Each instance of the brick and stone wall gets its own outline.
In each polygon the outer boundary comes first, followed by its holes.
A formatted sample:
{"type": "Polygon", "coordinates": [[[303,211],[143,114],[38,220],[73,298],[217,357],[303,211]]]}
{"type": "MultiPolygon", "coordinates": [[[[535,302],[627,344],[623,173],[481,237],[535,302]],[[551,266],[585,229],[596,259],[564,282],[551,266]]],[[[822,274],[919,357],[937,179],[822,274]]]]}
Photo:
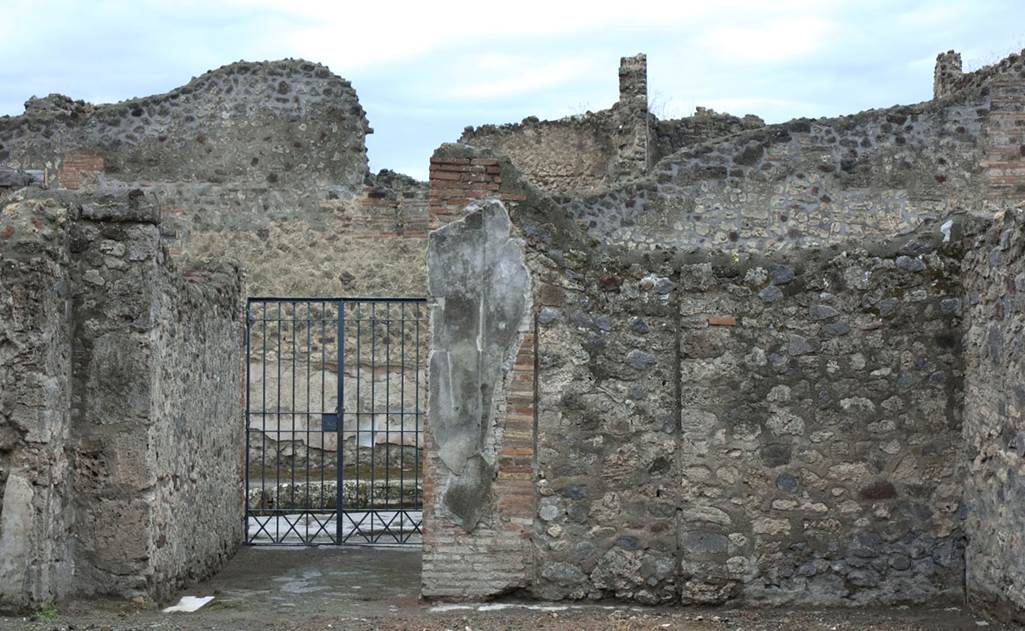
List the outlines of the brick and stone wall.
{"type": "MultiPolygon", "coordinates": [[[[648,111],[646,60],[644,55],[622,58],[619,73],[619,100],[609,109],[545,122],[531,116],[518,124],[492,125],[466,128],[459,142],[495,152],[509,159],[528,183],[549,194],[591,190],[604,186],[620,178],[643,174],[652,163],[659,143],[653,127],[654,118],[648,111]]],[[[667,133],[666,138],[672,138],[675,134],[667,133]]]]}
{"type": "MultiPolygon", "coordinates": [[[[368,169],[364,136],[371,131],[352,85],[316,63],[289,60],[265,63],[235,63],[216,69],[171,92],[111,105],[94,106],[56,95],[27,102],[24,116],[0,118],[0,165],[43,172],[48,188],[73,189],[88,194],[118,194],[137,189],[159,204],[159,237],[174,258],[183,260],[228,257],[237,260],[246,274],[246,292],[252,296],[424,296],[426,283],[424,257],[429,220],[426,184],[386,169],[374,175],[368,169]]],[[[303,453],[309,448],[333,462],[333,444],[327,452],[303,439],[296,447],[303,453]]],[[[328,383],[337,380],[335,364],[326,365],[328,383]]],[[[262,374],[262,363],[254,361],[252,374],[262,374]]],[[[276,446],[267,436],[256,444],[276,446]]]]}
{"type": "Polygon", "coordinates": [[[161,232],[173,255],[197,258],[226,255],[242,262],[250,295],[423,295],[427,221],[426,185],[387,170],[372,175],[367,168],[365,137],[371,130],[351,84],[317,63],[289,60],[263,63],[238,62],[211,71],[170,92],[98,107],[58,95],[28,101],[24,116],[0,117],[0,167],[44,172],[48,187],[107,193],[138,189],[157,198],[162,212],[161,232]]]}
{"type": "Polygon", "coordinates": [[[534,347],[530,276],[524,260],[523,242],[512,235],[509,214],[501,202],[489,201],[470,206],[466,215],[431,233],[428,252],[428,269],[431,309],[430,389],[425,464],[424,549],[421,593],[426,597],[477,598],[515,591],[530,584],[532,559],[529,535],[533,512],[533,441],[534,347]]]}
{"type": "Polygon", "coordinates": [[[299,178],[350,187],[359,186],[367,173],[364,136],[371,131],[351,85],[322,66],[297,60],[268,63],[237,62],[209,72],[168,93],[97,106],[56,95],[28,101],[23,116],[0,118],[0,161],[21,169],[44,169],[72,177],[72,172],[101,168],[104,174],[121,181],[193,181],[213,183],[241,179],[269,186],[280,180],[299,178]],[[103,160],[83,158],[91,154],[103,160]]]}
{"type": "MultiPolygon", "coordinates": [[[[536,304],[536,430],[533,434],[534,513],[529,527],[532,564],[503,576],[504,561],[487,564],[471,554],[501,549],[493,530],[463,532],[445,520],[443,506],[430,513],[424,566],[425,596],[455,598],[480,597],[519,589],[543,598],[626,598],[645,603],[742,601],[750,603],[838,605],[911,602],[958,597],[963,587],[961,408],[964,361],[961,346],[960,236],[964,219],[927,222],[915,233],[870,244],[758,253],[643,251],[596,245],[585,224],[525,184],[503,158],[498,163],[514,226],[525,236],[536,304]],[[462,561],[484,576],[494,569],[503,581],[476,583],[455,569],[462,561]]],[[[469,147],[446,146],[438,153],[461,156],[467,165],[487,154],[469,147]]],[[[498,516],[526,523],[514,499],[498,516]]],[[[430,495],[441,501],[433,476],[430,495]]]]}
{"type": "Polygon", "coordinates": [[[736,117],[699,107],[693,116],[676,119],[660,120],[649,111],[646,57],[642,54],[621,59],[619,71],[619,99],[611,108],[551,121],[528,117],[520,123],[466,127],[459,143],[491,151],[508,159],[531,185],[548,194],[577,194],[605,188],[646,173],[655,162],[686,147],[764,126],[763,121],[755,116],[736,117]]]}
{"type": "Polygon", "coordinates": [[[966,567],[967,592],[973,603],[1020,623],[1025,622],[1025,561],[1019,553],[1025,543],[1025,436],[1025,253],[1025,218],[1020,210],[1001,214],[988,228],[973,238],[965,263],[966,325],[964,335],[966,371],[964,389],[965,493],[966,567]]]}
{"type": "Polygon", "coordinates": [[[239,268],[221,263],[184,268],[171,260],[161,243],[158,204],[137,191],[122,197],[85,197],[25,190],[6,202],[0,222],[0,253],[5,269],[4,306],[10,313],[12,349],[37,339],[5,364],[3,397],[0,402],[3,501],[0,516],[0,555],[4,560],[0,582],[4,606],[36,606],[66,595],[98,593],[163,598],[189,580],[201,579],[219,567],[241,540],[241,284],[239,268]]]}
{"type": "Polygon", "coordinates": [[[966,97],[962,102],[934,103],[869,112],[835,119],[801,120],[744,131],[722,139],[682,149],[658,162],[646,178],[623,183],[599,193],[558,198],[575,219],[587,225],[592,236],[605,243],[644,249],[657,247],[678,249],[705,248],[753,252],[815,247],[823,244],[882,238],[914,229],[925,221],[939,219],[954,211],[984,211],[987,182],[979,166],[984,158],[983,128],[986,118],[985,101],[966,97]]]}

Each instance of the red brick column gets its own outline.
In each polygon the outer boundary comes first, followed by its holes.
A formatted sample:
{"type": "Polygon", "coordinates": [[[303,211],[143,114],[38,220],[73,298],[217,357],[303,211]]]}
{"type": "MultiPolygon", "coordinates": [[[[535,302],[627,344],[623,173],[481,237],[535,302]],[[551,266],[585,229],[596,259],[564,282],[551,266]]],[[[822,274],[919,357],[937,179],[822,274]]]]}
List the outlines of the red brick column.
{"type": "Polygon", "coordinates": [[[1005,199],[1019,202],[1025,198],[1025,82],[1016,77],[997,76],[993,79],[991,85],[991,106],[986,125],[986,137],[987,157],[983,163],[989,186],[989,197],[997,199],[1005,199]]]}
{"type": "Polygon", "coordinates": [[[428,213],[430,217],[430,228],[435,229],[461,217],[464,213],[466,207],[473,202],[491,198],[500,200],[507,204],[523,201],[526,197],[520,193],[503,190],[502,168],[498,159],[486,157],[452,157],[444,155],[436,155],[431,158],[430,171],[428,213]]]}
{"type": "MultiPolygon", "coordinates": [[[[531,540],[536,504],[534,461],[535,427],[535,335],[531,316],[521,327],[522,338],[507,384],[503,410],[495,420],[497,435],[502,438],[495,455],[495,476],[491,489],[491,502],[481,521],[470,534],[445,517],[439,485],[449,474],[437,454],[429,430],[424,435],[423,517],[424,547],[422,577],[423,597],[460,600],[485,598],[528,586],[532,577],[533,556],[531,540]]],[[[468,204],[488,198],[501,200],[509,206],[526,198],[522,193],[502,190],[501,166],[498,159],[471,156],[462,157],[441,152],[431,159],[428,211],[431,228],[435,229],[462,217],[468,204]]]]}
{"type": "Polygon", "coordinates": [[[524,336],[513,367],[511,381],[507,394],[503,438],[497,457],[497,479],[493,489],[498,513],[506,520],[505,527],[518,533],[525,539],[529,536],[536,504],[534,481],[535,429],[535,335],[531,332],[524,336]]]}

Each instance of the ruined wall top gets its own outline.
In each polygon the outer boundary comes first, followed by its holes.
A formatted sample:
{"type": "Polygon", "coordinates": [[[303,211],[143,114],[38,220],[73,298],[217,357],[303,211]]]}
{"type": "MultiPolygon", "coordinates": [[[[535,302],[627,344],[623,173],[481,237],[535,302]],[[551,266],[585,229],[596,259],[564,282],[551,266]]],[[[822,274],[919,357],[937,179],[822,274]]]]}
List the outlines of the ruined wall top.
{"type": "Polygon", "coordinates": [[[466,127],[458,143],[489,150],[508,157],[529,182],[546,193],[555,194],[590,192],[623,180],[643,176],[659,159],[685,147],[765,125],[759,117],[748,115],[742,118],[698,107],[694,115],[677,119],[660,120],[649,111],[646,54],[621,58],[619,69],[619,99],[610,108],[554,120],[541,120],[532,116],[512,124],[466,127]]]}
{"type": "Polygon", "coordinates": [[[1014,53],[995,63],[971,72],[963,72],[960,53],[953,50],[938,54],[934,74],[934,98],[939,99],[959,94],[966,95],[973,92],[988,91],[996,81],[1020,81],[1025,67],[1025,51],[1014,53]]]}
{"type": "Polygon", "coordinates": [[[634,102],[647,108],[647,70],[645,54],[638,54],[634,56],[621,58],[619,70],[619,101],[624,104],[634,102]]]}
{"type": "Polygon", "coordinates": [[[236,62],[206,73],[169,92],[107,105],[92,105],[60,95],[28,99],[24,115],[0,117],[0,164],[26,171],[41,171],[55,178],[67,153],[90,156],[87,162],[109,178],[129,182],[141,180],[222,182],[231,181],[259,182],[280,187],[297,178],[348,187],[361,184],[368,173],[365,138],[371,131],[352,85],[323,66],[297,59],[268,62],[236,62]]]}
{"type": "Polygon", "coordinates": [[[948,95],[953,89],[953,85],[962,75],[962,61],[960,53],[950,50],[945,53],[941,53],[937,56],[934,73],[933,96],[937,99],[948,95]]]}

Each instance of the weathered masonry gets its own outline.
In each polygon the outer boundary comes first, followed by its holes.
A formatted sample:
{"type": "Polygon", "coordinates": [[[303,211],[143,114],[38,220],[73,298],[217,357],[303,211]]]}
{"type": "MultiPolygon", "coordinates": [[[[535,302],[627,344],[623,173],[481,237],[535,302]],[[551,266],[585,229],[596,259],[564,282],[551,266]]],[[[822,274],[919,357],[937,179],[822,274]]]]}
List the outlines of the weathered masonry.
{"type": "MultiPolygon", "coordinates": [[[[3,267],[0,384],[0,549],[29,563],[0,563],[0,590],[6,603],[33,603],[79,591],[163,597],[163,589],[208,574],[243,540],[243,463],[241,373],[266,364],[242,360],[242,291],[233,267],[214,263],[196,272],[188,259],[226,253],[240,262],[250,295],[429,297],[429,369],[355,363],[382,384],[427,383],[426,428],[392,443],[391,418],[407,408],[338,398],[314,408],[276,407],[272,429],[250,427],[249,459],[287,452],[291,462],[410,452],[422,468],[424,597],[467,600],[516,593],[551,599],[625,598],[636,602],[848,605],[961,600],[1020,621],[1025,610],[1025,568],[1018,553],[1025,531],[1025,378],[1023,372],[1025,65],[1019,55],[969,74],[952,51],[937,58],[933,101],[834,118],[776,124],[699,109],[695,116],[665,122],[649,113],[644,56],[622,60],[619,97],[610,109],[560,120],[471,128],[431,157],[429,184],[367,168],[364,136],[371,131],[351,85],[317,65],[299,61],[227,65],[164,95],[97,107],[55,95],[28,101],[25,116],[0,119],[0,261],[3,267]],[[366,412],[371,444],[361,453],[361,434],[328,436],[324,417],[346,405],[366,412]],[[308,418],[282,440],[281,420],[316,412],[317,431],[308,418]],[[183,396],[198,384],[211,390],[199,401],[183,396]],[[199,436],[193,422],[217,431],[199,436]]],[[[347,343],[347,337],[311,334],[326,305],[291,318],[309,330],[309,355],[347,343]]],[[[326,360],[317,365],[321,385],[343,383],[347,369],[326,360]]]]}
{"type": "Polygon", "coordinates": [[[167,598],[189,578],[205,576],[232,555],[241,537],[238,458],[241,369],[237,355],[242,288],[238,267],[226,264],[178,266],[162,250],[157,205],[142,196],[82,198],[57,192],[18,196],[0,206],[3,219],[0,288],[0,479],[4,488],[0,526],[0,602],[25,606],[74,593],[117,593],[133,597],[167,598]]]}
{"type": "MultiPolygon", "coordinates": [[[[1013,551],[1020,542],[1023,459],[1020,266],[1022,173],[1020,108],[1025,91],[1020,57],[965,75],[955,55],[938,59],[935,100],[919,105],[775,125],[700,112],[694,119],[664,123],[645,114],[626,137],[601,131],[624,107],[570,119],[467,130],[459,144],[442,146],[432,159],[431,214],[449,219],[470,199],[498,199],[467,207],[465,218],[431,234],[427,267],[437,332],[464,328],[488,343],[454,354],[442,339],[433,348],[448,359],[431,365],[431,393],[463,389],[506,394],[477,413],[443,397],[432,397],[428,473],[434,496],[425,534],[424,594],[444,598],[475,598],[521,590],[542,598],[625,598],[644,602],[850,605],[962,598],[1017,618],[1025,604],[1021,564],[1013,551]],[[468,288],[466,277],[507,277],[507,266],[526,265],[530,282],[493,282],[472,300],[481,309],[450,309],[449,294],[468,288]],[[485,313],[511,301],[531,305],[532,319],[485,313]],[[618,171],[622,155],[645,156],[627,176],[618,171]],[[470,451],[472,458],[446,459],[452,448],[470,451]]],[[[637,58],[624,60],[621,94],[630,94],[637,58]]]]}

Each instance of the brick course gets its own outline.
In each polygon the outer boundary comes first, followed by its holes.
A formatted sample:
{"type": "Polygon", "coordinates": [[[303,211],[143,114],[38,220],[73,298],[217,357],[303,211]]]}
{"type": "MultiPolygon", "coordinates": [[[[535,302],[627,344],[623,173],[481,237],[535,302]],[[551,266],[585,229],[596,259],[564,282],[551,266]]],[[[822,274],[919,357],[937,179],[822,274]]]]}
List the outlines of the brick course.
{"type": "Polygon", "coordinates": [[[58,172],[58,183],[61,188],[76,190],[80,188],[83,182],[83,176],[102,172],[104,168],[104,158],[98,153],[82,151],[73,151],[65,154],[58,172]]]}

